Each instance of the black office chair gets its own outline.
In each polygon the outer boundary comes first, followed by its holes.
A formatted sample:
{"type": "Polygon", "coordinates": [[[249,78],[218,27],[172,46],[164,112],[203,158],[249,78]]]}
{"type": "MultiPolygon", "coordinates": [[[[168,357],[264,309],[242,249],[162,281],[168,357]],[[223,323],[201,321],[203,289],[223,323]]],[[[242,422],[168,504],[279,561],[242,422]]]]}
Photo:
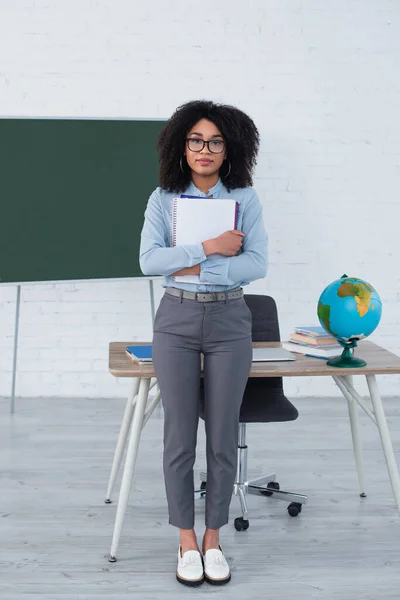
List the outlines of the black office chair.
{"type": "MultiPolygon", "coordinates": [[[[251,481],[247,481],[247,462],[246,423],[260,423],[289,421],[297,419],[298,415],[297,408],[284,396],[282,377],[272,377],[268,378],[249,378],[243,398],[240,415],[237,476],[234,486],[234,494],[239,497],[242,512],[242,516],[235,519],[234,523],[236,530],[241,531],[248,529],[249,525],[246,494],[257,495],[274,499],[289,501],[288,512],[293,517],[299,514],[307,500],[307,496],[298,493],[282,491],[274,473],[256,479],[251,481]]],[[[276,303],[272,297],[261,295],[245,295],[244,298],[252,313],[252,338],[254,342],[280,341],[280,333],[276,303]]],[[[201,472],[201,488],[195,492],[196,499],[206,496],[207,478],[207,473],[201,472]]],[[[204,380],[201,378],[201,398],[200,415],[204,420],[204,380]]]]}

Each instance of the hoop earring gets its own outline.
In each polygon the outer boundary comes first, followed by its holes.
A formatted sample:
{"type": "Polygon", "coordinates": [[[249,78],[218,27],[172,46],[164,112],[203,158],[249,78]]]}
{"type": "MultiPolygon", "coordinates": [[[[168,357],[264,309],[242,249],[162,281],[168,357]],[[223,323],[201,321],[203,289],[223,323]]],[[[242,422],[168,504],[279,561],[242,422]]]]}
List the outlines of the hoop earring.
{"type": "Polygon", "coordinates": [[[182,159],[183,157],[180,158],[180,162],[179,165],[180,163],[180,168],[183,173],[184,171],[183,165],[182,163],[182,159]]]}
{"type": "Polygon", "coordinates": [[[231,164],[229,160],[229,168],[227,174],[226,173],[223,177],[222,175],[223,178],[227,178],[231,172],[231,164]]]}

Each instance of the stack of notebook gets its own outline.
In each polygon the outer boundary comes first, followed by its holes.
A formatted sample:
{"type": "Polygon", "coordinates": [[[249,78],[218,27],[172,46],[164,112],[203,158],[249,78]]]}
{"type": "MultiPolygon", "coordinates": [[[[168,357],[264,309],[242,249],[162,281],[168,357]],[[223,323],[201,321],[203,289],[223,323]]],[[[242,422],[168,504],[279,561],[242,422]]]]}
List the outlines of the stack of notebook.
{"type": "Polygon", "coordinates": [[[282,343],[282,346],[291,351],[318,358],[322,358],[326,359],[341,354],[343,349],[336,339],[328,334],[322,326],[300,326],[295,328],[290,337],[290,341],[282,343]]]}

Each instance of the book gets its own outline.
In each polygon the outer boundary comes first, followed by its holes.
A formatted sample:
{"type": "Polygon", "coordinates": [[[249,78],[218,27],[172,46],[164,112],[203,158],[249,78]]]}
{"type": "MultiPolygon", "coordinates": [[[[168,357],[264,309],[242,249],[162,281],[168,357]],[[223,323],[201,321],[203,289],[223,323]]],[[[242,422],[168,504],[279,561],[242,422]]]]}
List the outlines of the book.
{"type": "Polygon", "coordinates": [[[295,333],[306,335],[314,337],[327,337],[328,335],[327,331],[321,326],[313,325],[315,326],[309,326],[295,327],[294,329],[295,333]]]}
{"type": "MultiPolygon", "coordinates": [[[[226,231],[236,229],[238,216],[239,203],[232,199],[202,198],[190,197],[172,198],[171,215],[171,246],[177,246],[197,244],[209,239],[217,237],[226,231]]],[[[197,275],[174,276],[174,282],[200,284],[200,277],[197,275]]],[[[202,282],[202,284],[211,284],[211,282],[202,282]]]]}
{"type": "Polygon", "coordinates": [[[340,345],[337,349],[330,348],[330,349],[319,348],[315,347],[305,346],[291,342],[283,342],[281,347],[283,347],[291,352],[304,354],[304,355],[313,357],[318,358],[328,359],[341,354],[343,349],[340,345]]]}
{"type": "Polygon", "coordinates": [[[287,340],[291,342],[291,343],[312,348],[324,348],[328,349],[333,348],[331,349],[337,348],[341,348],[340,344],[337,343],[333,344],[316,345],[291,339],[287,340]]]}
{"type": "Polygon", "coordinates": [[[316,337],[303,334],[292,333],[290,337],[291,340],[301,342],[315,346],[317,346],[338,345],[336,338],[332,337],[326,337],[318,336],[316,337]]]}
{"type": "Polygon", "coordinates": [[[151,363],[152,361],[152,345],[141,345],[137,346],[133,345],[126,347],[126,353],[132,360],[136,362],[151,363]]]}

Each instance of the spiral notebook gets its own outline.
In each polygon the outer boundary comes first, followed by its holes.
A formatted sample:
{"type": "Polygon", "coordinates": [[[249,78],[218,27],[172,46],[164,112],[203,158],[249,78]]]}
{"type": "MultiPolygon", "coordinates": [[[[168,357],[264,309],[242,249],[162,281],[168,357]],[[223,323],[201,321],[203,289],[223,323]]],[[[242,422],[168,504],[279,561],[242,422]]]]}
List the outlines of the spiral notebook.
{"type": "MultiPolygon", "coordinates": [[[[239,203],[232,199],[201,198],[191,197],[181,197],[172,199],[171,216],[171,246],[177,246],[197,244],[209,239],[217,237],[226,231],[236,229],[238,220],[239,203]]],[[[186,275],[184,276],[177,276],[173,278],[175,282],[190,283],[199,284],[199,275],[186,275]]],[[[211,282],[202,282],[203,285],[211,282]]]]}

